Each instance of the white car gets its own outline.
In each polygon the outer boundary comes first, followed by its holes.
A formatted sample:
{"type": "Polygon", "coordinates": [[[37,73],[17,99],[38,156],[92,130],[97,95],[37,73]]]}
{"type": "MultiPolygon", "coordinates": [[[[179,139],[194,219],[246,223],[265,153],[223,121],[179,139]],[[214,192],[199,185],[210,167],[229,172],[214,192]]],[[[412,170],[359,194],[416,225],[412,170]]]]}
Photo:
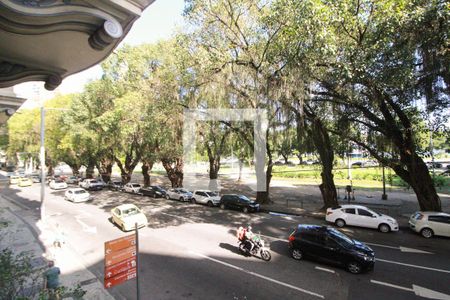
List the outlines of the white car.
{"type": "Polygon", "coordinates": [[[392,231],[398,231],[399,227],[397,221],[393,218],[384,214],[380,214],[364,206],[358,205],[342,205],[335,208],[328,208],[326,212],[326,221],[334,223],[339,227],[343,227],[347,225],[364,227],[377,229],[384,233],[392,231]]]}
{"type": "Polygon", "coordinates": [[[173,199],[178,200],[182,202],[186,201],[190,201],[192,198],[193,194],[187,190],[183,188],[172,188],[166,191],[166,199],[173,199]]]}
{"type": "Polygon", "coordinates": [[[419,233],[426,238],[430,238],[434,235],[450,237],[450,214],[438,212],[416,212],[410,217],[409,221],[409,225],[412,230],[419,233]]]}
{"type": "Polygon", "coordinates": [[[66,182],[56,179],[58,180],[51,180],[49,184],[49,187],[52,189],[58,190],[59,189],[66,189],[68,186],[66,182]]]}
{"type": "Polygon", "coordinates": [[[209,206],[218,206],[220,203],[220,197],[218,193],[207,190],[195,190],[193,194],[191,201],[193,203],[197,203],[206,204],[209,206]]]}
{"type": "Polygon", "coordinates": [[[103,189],[103,183],[95,179],[86,179],[81,182],[80,187],[81,187],[88,190],[99,190],[103,189]]]}
{"type": "Polygon", "coordinates": [[[85,190],[81,188],[71,188],[73,189],[68,189],[65,193],[65,199],[66,199],[73,202],[82,202],[89,201],[91,198],[89,193],[85,190]]]}
{"type": "Polygon", "coordinates": [[[123,204],[116,207],[111,210],[112,222],[118,225],[123,231],[127,231],[135,229],[135,225],[137,222],[139,228],[146,226],[148,223],[147,217],[145,215],[138,207],[133,204],[123,204]]]}
{"type": "Polygon", "coordinates": [[[125,192],[134,193],[139,193],[141,188],[141,185],[137,183],[128,183],[124,185],[123,189],[125,192]]]}

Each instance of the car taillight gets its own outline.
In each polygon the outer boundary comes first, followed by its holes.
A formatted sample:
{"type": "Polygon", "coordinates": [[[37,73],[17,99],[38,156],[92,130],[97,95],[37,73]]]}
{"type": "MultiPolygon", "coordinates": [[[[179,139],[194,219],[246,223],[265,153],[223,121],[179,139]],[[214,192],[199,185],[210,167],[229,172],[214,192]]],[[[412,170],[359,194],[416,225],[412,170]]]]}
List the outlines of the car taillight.
{"type": "Polygon", "coordinates": [[[291,242],[295,240],[295,237],[292,235],[289,236],[289,241],[291,242]]]}
{"type": "Polygon", "coordinates": [[[326,215],[329,215],[333,213],[332,211],[328,211],[327,210],[326,215]]]}

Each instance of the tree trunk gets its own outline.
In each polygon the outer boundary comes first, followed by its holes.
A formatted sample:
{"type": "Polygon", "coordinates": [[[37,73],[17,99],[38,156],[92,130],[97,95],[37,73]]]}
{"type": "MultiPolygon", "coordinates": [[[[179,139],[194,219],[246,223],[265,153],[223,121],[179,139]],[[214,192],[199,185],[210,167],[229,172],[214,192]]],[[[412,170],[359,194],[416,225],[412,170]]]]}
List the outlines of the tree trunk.
{"type": "Polygon", "coordinates": [[[89,162],[86,168],[86,178],[93,178],[94,173],[95,163],[93,162],[89,162]]]}
{"type": "Polygon", "coordinates": [[[183,158],[176,158],[172,160],[170,159],[162,159],[162,163],[165,170],[173,188],[178,187],[182,187],[183,185],[183,179],[184,175],[183,170],[184,165],[183,158]]]}
{"type": "Polygon", "coordinates": [[[218,178],[218,173],[220,169],[220,158],[214,157],[209,159],[209,178],[213,180],[218,178]]]}
{"type": "MultiPolygon", "coordinates": [[[[268,158],[268,162],[265,174],[266,178],[266,190],[264,191],[257,191],[256,197],[256,201],[261,204],[266,204],[270,202],[270,184],[272,176],[273,162],[271,149],[267,140],[266,146],[266,150],[268,158]]],[[[266,136],[268,137],[268,132],[267,130],[266,136]]],[[[258,181],[258,177],[257,175],[257,179],[258,181]]]]}
{"type": "Polygon", "coordinates": [[[113,160],[108,158],[105,158],[100,161],[100,165],[97,167],[99,172],[101,175],[103,181],[107,183],[111,180],[112,170],[113,165],[114,161],[113,160]]]}
{"type": "Polygon", "coordinates": [[[305,108],[305,113],[311,122],[311,127],[309,130],[320,158],[322,165],[322,170],[321,174],[322,182],[319,186],[324,204],[321,210],[326,210],[326,208],[339,206],[338,205],[336,188],[335,186],[332,172],[333,168],[334,154],[333,148],[327,131],[320,120],[312,111],[305,108]]]}
{"type": "Polygon", "coordinates": [[[151,183],[150,172],[151,171],[153,166],[153,162],[149,161],[144,161],[142,164],[142,172],[144,179],[144,186],[146,187],[150,186],[151,183]]]}
{"type": "Polygon", "coordinates": [[[288,156],[285,155],[281,153],[282,158],[283,156],[284,164],[286,164],[287,166],[288,162],[288,156]]]}
{"type": "Polygon", "coordinates": [[[302,165],[303,164],[303,160],[302,155],[300,152],[297,156],[299,160],[299,165],[302,165]]]}
{"type": "Polygon", "coordinates": [[[392,167],[395,173],[411,186],[415,193],[419,204],[420,210],[425,211],[440,211],[442,210],[440,197],[438,195],[431,176],[427,167],[423,160],[417,154],[413,153],[407,149],[402,149],[400,161],[406,166],[406,170],[399,165],[392,167]]]}

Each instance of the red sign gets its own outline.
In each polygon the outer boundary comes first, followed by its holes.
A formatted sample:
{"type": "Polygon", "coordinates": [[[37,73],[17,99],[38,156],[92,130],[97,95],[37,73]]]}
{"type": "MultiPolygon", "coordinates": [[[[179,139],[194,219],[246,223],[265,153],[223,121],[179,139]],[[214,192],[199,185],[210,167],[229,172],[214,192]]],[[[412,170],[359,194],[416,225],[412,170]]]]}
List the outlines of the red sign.
{"type": "Polygon", "coordinates": [[[111,266],[128,259],[136,256],[136,248],[137,247],[134,246],[120,250],[116,252],[112,252],[108,254],[105,255],[105,266],[107,267],[111,266]]]}
{"type": "Polygon", "coordinates": [[[109,278],[105,278],[104,285],[105,288],[110,288],[114,286],[122,283],[129,280],[136,278],[137,274],[136,273],[136,268],[132,268],[127,271],[120,274],[114,277],[109,278]]]}
{"type": "Polygon", "coordinates": [[[107,279],[113,277],[128,270],[136,267],[136,259],[133,257],[114,265],[105,268],[105,273],[104,271],[105,279],[107,279]]]}
{"type": "Polygon", "coordinates": [[[105,255],[114,252],[136,245],[136,236],[133,234],[128,236],[105,242],[105,255]]]}

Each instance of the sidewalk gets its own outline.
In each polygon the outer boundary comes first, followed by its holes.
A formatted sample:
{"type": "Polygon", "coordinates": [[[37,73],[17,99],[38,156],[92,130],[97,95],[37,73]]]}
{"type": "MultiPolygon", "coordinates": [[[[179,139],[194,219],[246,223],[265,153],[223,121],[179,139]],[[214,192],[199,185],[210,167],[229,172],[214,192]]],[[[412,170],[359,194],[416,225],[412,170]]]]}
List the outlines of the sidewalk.
{"type": "MultiPolygon", "coordinates": [[[[33,268],[38,276],[37,279],[30,282],[26,292],[28,296],[32,299],[38,295],[43,286],[43,276],[41,274],[47,269],[48,261],[53,260],[56,266],[60,268],[61,272],[60,279],[60,285],[69,288],[74,288],[79,283],[82,289],[86,291],[84,299],[114,299],[104,288],[102,283],[92,274],[80,260],[80,258],[71,248],[70,244],[64,243],[60,248],[54,246],[55,238],[63,236],[62,229],[54,227],[54,224],[48,223],[44,224],[37,218],[36,213],[23,207],[16,205],[7,197],[0,194],[0,221],[5,225],[0,227],[0,249],[10,248],[14,254],[25,253],[33,257],[32,262],[33,268]]],[[[64,299],[70,299],[70,297],[64,299]]]]}

